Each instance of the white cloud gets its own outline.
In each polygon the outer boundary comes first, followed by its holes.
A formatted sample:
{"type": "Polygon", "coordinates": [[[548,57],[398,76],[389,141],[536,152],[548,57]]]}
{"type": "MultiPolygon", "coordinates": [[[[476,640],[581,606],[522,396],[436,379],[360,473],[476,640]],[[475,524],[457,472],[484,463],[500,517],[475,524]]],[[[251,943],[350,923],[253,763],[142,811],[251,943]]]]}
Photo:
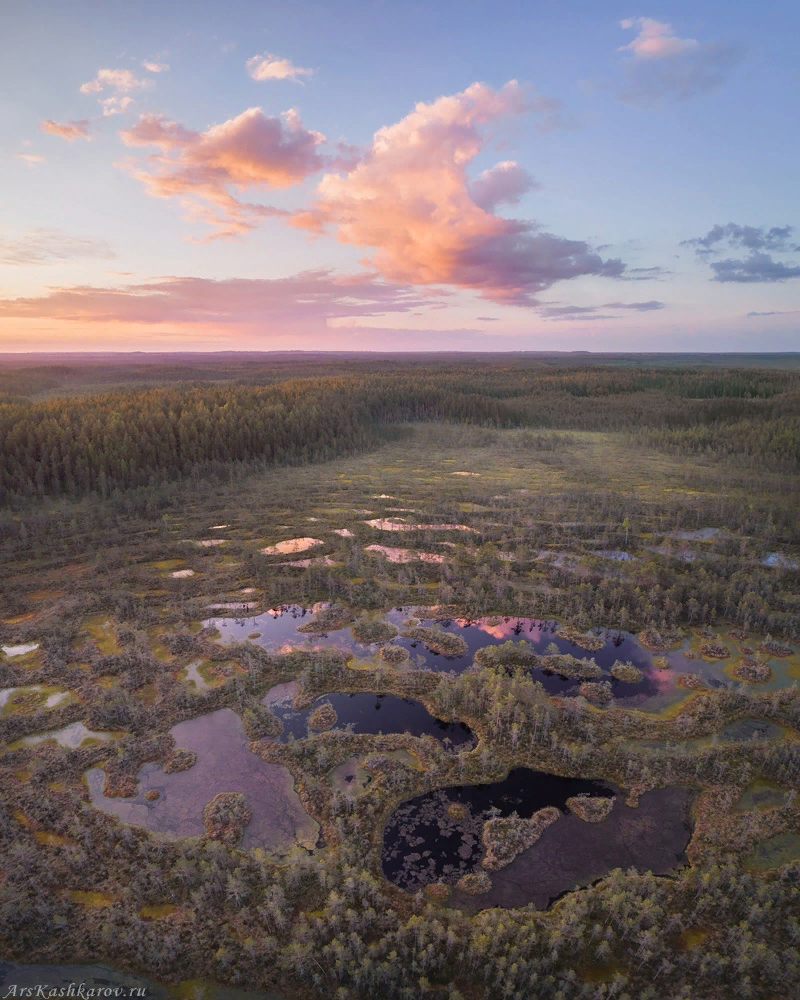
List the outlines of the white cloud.
{"type": "Polygon", "coordinates": [[[266,53],[262,55],[255,55],[246,61],[246,68],[251,78],[258,81],[290,79],[299,82],[298,76],[309,76],[313,74],[313,69],[295,66],[289,59],[282,59],[272,53],[266,53]]]}
{"type": "Polygon", "coordinates": [[[44,156],[36,154],[18,153],[15,156],[23,161],[29,168],[33,168],[37,164],[41,162],[47,162],[44,156]]]}
{"type": "Polygon", "coordinates": [[[115,69],[103,68],[98,71],[94,79],[81,85],[80,92],[84,94],[98,93],[106,89],[112,89],[120,93],[127,93],[134,90],[148,87],[151,83],[146,80],[140,80],[128,69],[115,69]]]}
{"type": "Polygon", "coordinates": [[[103,109],[103,116],[108,117],[125,112],[129,106],[133,103],[133,99],[127,96],[121,97],[115,95],[105,99],[100,99],[100,103],[103,109]]]}
{"type": "Polygon", "coordinates": [[[106,242],[77,238],[57,229],[35,229],[16,235],[0,236],[0,264],[16,266],[43,265],[57,263],[75,258],[94,258],[109,259],[117,256],[106,242]]]}

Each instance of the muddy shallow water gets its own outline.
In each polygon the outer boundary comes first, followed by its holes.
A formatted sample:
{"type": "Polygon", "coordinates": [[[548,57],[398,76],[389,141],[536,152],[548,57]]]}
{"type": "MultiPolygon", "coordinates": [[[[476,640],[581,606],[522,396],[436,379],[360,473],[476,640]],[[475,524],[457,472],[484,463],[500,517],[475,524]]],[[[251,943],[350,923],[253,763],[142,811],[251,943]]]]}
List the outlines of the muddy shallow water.
{"type": "Polygon", "coordinates": [[[266,762],[248,750],[248,740],[239,716],[230,709],[221,710],[178,724],[170,730],[178,747],[196,751],[197,763],[187,771],[166,774],[159,763],[146,763],[138,772],[137,796],[130,798],[109,798],[103,794],[104,772],[96,767],[85,773],[93,805],[120,818],[124,822],[173,837],[194,837],[204,834],[203,807],[220,792],[240,792],[246,795],[253,817],[245,830],[241,846],[245,849],[258,847],[282,856],[299,844],[308,850],[315,849],[320,827],[305,811],[295,790],[292,776],[284,766],[266,762]],[[159,791],[159,799],[148,801],[144,794],[151,790],[159,791]]]}
{"type": "Polygon", "coordinates": [[[637,809],[624,805],[624,796],[612,784],[584,779],[569,779],[518,767],[504,781],[486,785],[452,787],[413,798],[396,809],[385,830],[382,864],[385,877],[407,891],[416,892],[426,884],[442,881],[453,885],[465,873],[479,871],[484,849],[481,839],[483,825],[494,805],[506,816],[515,810],[523,818],[548,805],[559,807],[563,815],[543,832],[538,841],[501,870],[491,873],[492,890],[479,896],[470,896],[455,889],[451,905],[473,909],[495,906],[516,907],[533,903],[543,909],[562,893],[590,883],[618,866],[663,874],[686,862],[684,851],[692,833],[689,818],[690,791],[678,788],[658,789],[641,796],[637,809]],[[617,797],[610,815],[600,823],[588,823],[568,811],[566,801],[571,795],[586,794],[617,797]],[[447,808],[454,802],[469,807],[464,819],[452,819],[447,808]]]}

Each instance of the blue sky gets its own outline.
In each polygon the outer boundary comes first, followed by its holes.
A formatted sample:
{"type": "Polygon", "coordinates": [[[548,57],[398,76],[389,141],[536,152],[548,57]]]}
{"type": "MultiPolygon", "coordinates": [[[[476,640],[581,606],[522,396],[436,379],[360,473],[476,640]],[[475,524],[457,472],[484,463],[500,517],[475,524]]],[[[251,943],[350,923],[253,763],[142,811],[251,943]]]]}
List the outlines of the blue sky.
{"type": "Polygon", "coordinates": [[[797,5],[663,4],[654,9],[595,3],[427,3],[155,4],[41,3],[34,0],[6,15],[0,53],[3,177],[0,237],[0,351],[219,349],[721,350],[797,350],[800,340],[800,224],[796,187],[800,77],[794,46],[800,24],[797,5]]]}

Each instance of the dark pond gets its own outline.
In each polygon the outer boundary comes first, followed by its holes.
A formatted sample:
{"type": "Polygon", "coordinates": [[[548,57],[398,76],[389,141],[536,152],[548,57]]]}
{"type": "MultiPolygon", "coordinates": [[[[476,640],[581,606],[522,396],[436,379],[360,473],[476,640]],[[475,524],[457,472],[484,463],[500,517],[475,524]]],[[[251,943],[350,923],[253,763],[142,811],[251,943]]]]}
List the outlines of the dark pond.
{"type": "MultiPolygon", "coordinates": [[[[291,735],[294,739],[302,739],[314,733],[308,729],[308,718],[314,709],[325,703],[330,703],[339,717],[334,729],[343,729],[350,726],[354,733],[371,734],[409,733],[418,737],[426,733],[442,741],[447,740],[454,745],[475,744],[476,740],[468,726],[463,723],[449,723],[432,717],[421,702],[401,698],[390,695],[359,693],[355,694],[333,694],[324,696],[316,700],[309,710],[293,711],[287,701],[282,704],[271,703],[272,710],[283,722],[284,730],[279,739],[285,743],[291,735]]],[[[269,693],[263,701],[270,702],[269,693]]]]}
{"type": "Polygon", "coordinates": [[[415,892],[430,883],[440,881],[454,885],[463,874],[479,870],[484,851],[481,834],[493,806],[500,816],[516,811],[524,819],[545,806],[555,806],[562,810],[561,818],[545,829],[538,841],[498,872],[491,873],[492,891],[474,898],[455,890],[453,904],[479,910],[488,906],[521,906],[533,902],[542,909],[564,892],[593,881],[617,866],[666,873],[684,861],[684,850],[691,835],[688,809],[690,794],[687,789],[659,789],[641,796],[637,809],[624,806],[623,795],[610,784],[586,779],[570,779],[519,767],[505,781],[492,784],[454,787],[419,796],[401,805],[391,817],[384,833],[382,864],[385,877],[408,892],[415,892]],[[609,816],[600,823],[586,823],[566,808],[567,798],[584,793],[607,797],[616,794],[616,802],[609,816]],[[453,802],[468,806],[464,819],[453,819],[447,809],[453,802]]]}
{"type": "Polygon", "coordinates": [[[111,988],[121,990],[118,996],[142,997],[148,1000],[179,1000],[188,996],[194,997],[198,1000],[285,1000],[285,995],[271,991],[244,991],[201,980],[190,980],[169,986],[101,964],[83,965],[21,964],[12,962],[0,961],[0,995],[7,997],[12,986],[17,986],[17,997],[21,988],[34,988],[33,996],[37,995],[35,987],[45,986],[45,997],[49,988],[68,990],[72,985],[76,996],[82,983],[85,991],[111,988]]]}

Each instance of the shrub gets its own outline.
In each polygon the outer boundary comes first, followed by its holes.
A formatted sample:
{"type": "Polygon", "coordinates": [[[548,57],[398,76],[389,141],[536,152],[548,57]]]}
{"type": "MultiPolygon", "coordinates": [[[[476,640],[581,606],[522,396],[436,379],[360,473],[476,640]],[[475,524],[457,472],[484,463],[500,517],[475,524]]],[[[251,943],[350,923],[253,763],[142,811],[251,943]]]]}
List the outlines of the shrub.
{"type": "Polygon", "coordinates": [[[333,727],[338,720],[338,716],[335,710],[331,704],[326,702],[314,709],[309,718],[308,722],[309,728],[319,731],[327,730],[333,727]]]}

